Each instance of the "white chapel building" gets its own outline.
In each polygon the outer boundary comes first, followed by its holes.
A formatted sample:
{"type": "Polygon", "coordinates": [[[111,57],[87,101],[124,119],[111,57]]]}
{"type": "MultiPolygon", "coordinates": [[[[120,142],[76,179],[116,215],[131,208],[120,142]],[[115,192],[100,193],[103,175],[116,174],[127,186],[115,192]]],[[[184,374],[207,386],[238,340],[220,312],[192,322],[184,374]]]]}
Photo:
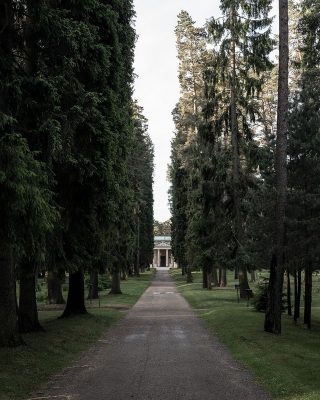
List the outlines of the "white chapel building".
{"type": "Polygon", "coordinates": [[[174,266],[174,261],[172,256],[171,243],[171,236],[155,236],[154,239],[154,248],[153,267],[156,268],[173,268],[174,266]]]}

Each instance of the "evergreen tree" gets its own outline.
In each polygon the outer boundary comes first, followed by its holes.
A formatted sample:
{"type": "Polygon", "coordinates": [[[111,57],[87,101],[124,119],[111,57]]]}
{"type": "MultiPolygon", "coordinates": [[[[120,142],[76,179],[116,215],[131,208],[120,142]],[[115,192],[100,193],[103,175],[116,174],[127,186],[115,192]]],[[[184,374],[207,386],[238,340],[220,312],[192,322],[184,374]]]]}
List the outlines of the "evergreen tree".
{"type": "Polygon", "coordinates": [[[173,253],[178,263],[182,269],[183,274],[187,272],[187,277],[188,281],[192,281],[191,270],[189,266],[186,251],[190,243],[186,246],[186,241],[188,225],[188,194],[190,190],[190,169],[189,162],[192,158],[193,144],[198,132],[198,121],[200,114],[200,102],[203,89],[202,66],[206,51],[206,43],[204,33],[204,29],[195,27],[195,23],[186,11],[182,11],[178,16],[178,23],[176,29],[177,48],[179,63],[180,100],[173,113],[176,129],[175,137],[172,143],[172,163],[170,173],[172,185],[172,189],[170,193],[171,199],[172,223],[172,247],[173,253]]]}
{"type": "MultiPolygon", "coordinates": [[[[27,141],[22,136],[24,132],[19,118],[21,109],[25,106],[23,95],[24,91],[24,82],[21,78],[21,71],[24,65],[20,63],[19,56],[23,39],[20,15],[23,10],[16,2],[1,2],[0,7],[1,20],[0,51],[1,55],[0,68],[1,81],[0,86],[0,144],[1,208],[1,237],[0,241],[1,255],[1,271],[2,275],[0,292],[2,297],[0,309],[0,346],[20,344],[21,340],[17,333],[17,307],[15,289],[16,276],[14,266],[23,260],[38,260],[39,264],[43,258],[43,244],[46,233],[52,230],[56,214],[53,206],[46,173],[43,163],[36,159],[37,154],[31,151],[27,141]]],[[[32,323],[38,325],[37,315],[35,303],[31,297],[31,302],[27,304],[22,304],[20,316],[24,313],[32,319],[32,323]]],[[[29,285],[22,287],[24,292],[34,292],[34,273],[29,285]]],[[[21,262],[21,271],[26,272],[25,264],[21,262]]]]}
{"type": "MultiPolygon", "coordinates": [[[[296,64],[297,74],[300,78],[297,82],[297,86],[290,111],[289,161],[288,170],[288,195],[287,257],[287,262],[297,268],[305,270],[305,309],[304,322],[310,329],[311,325],[312,279],[312,273],[319,265],[320,250],[318,242],[319,232],[319,220],[320,204],[318,199],[320,186],[319,173],[320,108],[320,49],[319,42],[320,20],[320,7],[317,1],[302,1],[301,14],[298,25],[298,30],[301,36],[300,49],[300,62],[296,64]]],[[[296,312],[296,320],[298,316],[296,312]]]]}
{"type": "Polygon", "coordinates": [[[275,162],[276,182],[275,188],[276,192],[275,223],[275,240],[273,253],[270,270],[270,274],[268,296],[268,304],[266,314],[264,327],[265,331],[276,334],[281,334],[281,313],[284,261],[285,220],[287,196],[287,146],[288,124],[288,109],[289,95],[288,76],[289,72],[288,23],[288,0],[279,0],[279,15],[280,19],[279,30],[279,62],[278,95],[277,130],[275,162]]]}
{"type": "Polygon", "coordinates": [[[132,150],[132,158],[131,162],[133,175],[132,179],[135,191],[136,215],[136,245],[134,254],[135,256],[135,274],[138,275],[139,271],[149,267],[153,259],[153,168],[153,157],[154,159],[153,145],[148,134],[148,127],[146,118],[142,115],[143,109],[134,103],[134,142],[132,150]]]}
{"type": "Polygon", "coordinates": [[[274,43],[270,40],[271,20],[268,15],[271,8],[271,1],[256,0],[252,2],[242,1],[222,1],[220,6],[223,14],[223,22],[212,19],[209,25],[209,33],[214,44],[219,47],[217,58],[216,71],[219,77],[218,82],[223,93],[221,96],[227,117],[226,131],[230,138],[231,154],[232,188],[233,218],[233,234],[234,266],[238,271],[241,297],[246,297],[246,292],[249,288],[243,240],[244,236],[245,215],[243,203],[250,176],[255,172],[250,161],[250,155],[256,146],[253,140],[254,131],[253,125],[259,113],[256,102],[257,97],[261,91],[263,80],[261,74],[272,67],[268,57],[274,43]]]}

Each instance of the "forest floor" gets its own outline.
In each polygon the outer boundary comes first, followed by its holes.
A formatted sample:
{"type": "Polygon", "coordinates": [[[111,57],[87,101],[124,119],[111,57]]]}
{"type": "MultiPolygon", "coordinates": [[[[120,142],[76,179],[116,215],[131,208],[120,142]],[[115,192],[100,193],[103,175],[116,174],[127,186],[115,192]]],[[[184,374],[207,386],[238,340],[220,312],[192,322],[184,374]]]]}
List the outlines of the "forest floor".
{"type": "MultiPolygon", "coordinates": [[[[139,298],[149,285],[154,272],[145,272],[139,278],[131,277],[121,283],[123,295],[107,296],[107,289],[102,292],[99,306],[99,300],[87,301],[88,315],[73,317],[69,319],[57,319],[61,314],[61,310],[39,311],[39,317],[45,332],[23,335],[26,346],[19,347],[14,349],[0,349],[0,400],[17,400],[22,398],[39,387],[48,380],[50,376],[68,366],[103,335],[109,327],[125,315],[126,310],[136,303],[139,298]]],[[[40,289],[38,293],[39,301],[39,308],[45,308],[43,298],[45,292],[40,289]]]]}
{"type": "MultiPolygon", "coordinates": [[[[181,277],[181,270],[172,270],[171,275],[175,281],[179,290],[204,321],[211,331],[215,333],[223,344],[230,350],[234,357],[250,370],[265,389],[271,394],[274,399],[285,400],[320,400],[320,390],[319,370],[320,362],[320,283],[319,276],[315,276],[314,282],[313,321],[313,326],[311,330],[307,330],[300,324],[294,325],[292,317],[283,314],[283,332],[280,337],[263,332],[264,314],[255,311],[252,306],[243,300],[238,303],[234,286],[235,282],[232,273],[228,274],[229,281],[227,289],[215,289],[208,291],[202,289],[202,274],[198,272],[193,273],[194,280],[192,284],[185,284],[185,277],[181,277]]],[[[256,284],[251,284],[253,291],[256,291],[256,284]]]]}

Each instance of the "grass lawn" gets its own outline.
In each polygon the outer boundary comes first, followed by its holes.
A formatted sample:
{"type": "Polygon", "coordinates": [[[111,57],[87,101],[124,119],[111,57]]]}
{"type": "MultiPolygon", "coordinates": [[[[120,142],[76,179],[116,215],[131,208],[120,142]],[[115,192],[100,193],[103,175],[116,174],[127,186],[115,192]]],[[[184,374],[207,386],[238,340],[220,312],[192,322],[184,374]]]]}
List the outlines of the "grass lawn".
{"type": "Polygon", "coordinates": [[[123,309],[132,307],[149,285],[154,272],[145,272],[138,278],[133,277],[121,283],[123,295],[108,296],[106,290],[101,297],[101,308],[98,308],[98,301],[92,302],[89,310],[90,314],[61,320],[56,318],[61,315],[61,311],[40,311],[39,315],[46,332],[23,335],[26,345],[15,349],[0,349],[0,400],[15,400],[26,398],[28,394],[38,388],[47,381],[50,376],[68,366],[71,362],[79,357],[83,351],[87,350],[95,341],[105,333],[108,327],[124,315],[123,309]]]}
{"type": "Polygon", "coordinates": [[[214,289],[210,291],[203,290],[201,284],[201,273],[194,273],[194,283],[186,284],[180,270],[175,270],[170,272],[176,282],[179,289],[191,306],[195,308],[207,325],[231,351],[235,358],[251,370],[263,387],[271,394],[274,399],[289,400],[320,400],[320,381],[319,377],[320,357],[320,340],[319,277],[315,277],[314,300],[314,316],[313,327],[311,331],[305,329],[300,325],[295,326],[291,318],[283,315],[283,333],[280,337],[268,334],[263,331],[264,314],[255,312],[251,306],[247,307],[246,301],[242,301],[238,305],[234,286],[235,282],[230,272],[229,277],[229,284],[227,289],[214,289]]]}

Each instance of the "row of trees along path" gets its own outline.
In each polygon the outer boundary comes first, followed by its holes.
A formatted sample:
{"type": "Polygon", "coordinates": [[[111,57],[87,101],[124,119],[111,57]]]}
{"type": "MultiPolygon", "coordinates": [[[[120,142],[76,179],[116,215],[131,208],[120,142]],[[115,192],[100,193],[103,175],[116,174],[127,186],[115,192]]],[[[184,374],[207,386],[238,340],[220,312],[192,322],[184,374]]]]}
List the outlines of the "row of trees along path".
{"type": "Polygon", "coordinates": [[[172,239],[173,253],[188,281],[192,282],[192,271],[201,267],[203,272],[203,287],[210,289],[214,285],[226,286],[226,269],[233,269],[238,280],[242,299],[251,294],[248,279],[248,270],[255,279],[254,271],[261,268],[270,269],[267,309],[264,330],[277,334],[281,333],[281,311],[284,271],[287,276],[289,314],[291,311],[291,294],[290,275],[294,275],[295,287],[294,320],[300,318],[301,272],[305,274],[305,306],[304,323],[311,328],[312,272],[319,267],[319,197],[320,179],[318,158],[320,149],[319,141],[320,133],[319,93],[320,61],[319,35],[320,23],[319,2],[315,0],[279,0],[279,38],[272,35],[272,0],[237,1],[220,0],[222,17],[209,19],[205,27],[198,27],[186,11],[179,13],[176,34],[179,63],[180,99],[174,110],[175,134],[172,144],[170,174],[171,182],[170,197],[172,216],[172,239]],[[269,56],[278,46],[279,56],[274,63],[269,56]]]}
{"type": "Polygon", "coordinates": [[[112,293],[120,293],[120,274],[135,273],[151,263],[153,248],[153,146],[147,133],[147,123],[138,104],[132,98],[134,45],[136,37],[133,27],[134,10],[131,0],[108,1],[88,0],[78,2],[70,1],[0,0],[0,272],[0,346],[20,345],[23,341],[20,333],[40,330],[35,294],[36,280],[39,273],[47,275],[50,302],[63,302],[61,291],[61,279],[67,271],[69,278],[69,292],[63,317],[86,312],[84,294],[84,272],[91,273],[92,288],[97,286],[98,271],[108,271],[112,276],[112,293]],[[19,301],[16,300],[16,284],[19,280],[19,301]]]}

